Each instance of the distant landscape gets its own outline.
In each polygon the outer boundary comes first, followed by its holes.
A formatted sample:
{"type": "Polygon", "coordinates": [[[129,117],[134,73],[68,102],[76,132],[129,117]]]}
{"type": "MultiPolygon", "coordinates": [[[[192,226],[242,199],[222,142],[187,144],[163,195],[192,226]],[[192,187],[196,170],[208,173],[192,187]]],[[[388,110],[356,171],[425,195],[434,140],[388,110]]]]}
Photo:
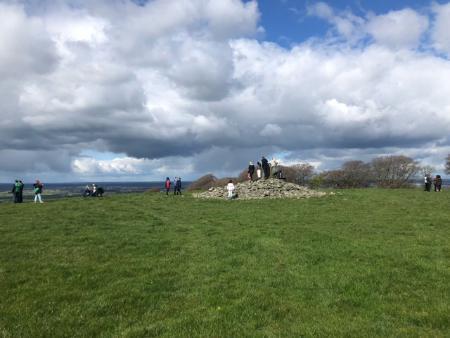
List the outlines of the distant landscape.
{"type": "MultiPolygon", "coordinates": [[[[87,184],[91,185],[93,183],[47,183],[44,187],[44,192],[43,194],[44,200],[50,200],[68,197],[81,197],[87,184]]],[[[102,182],[97,184],[105,189],[106,194],[130,193],[133,192],[137,193],[147,191],[147,190],[160,187],[163,188],[165,182],[102,182]]],[[[13,183],[7,184],[3,182],[0,186],[0,203],[12,201],[12,194],[8,193],[12,190],[13,183]]],[[[32,185],[32,183],[25,183],[24,196],[25,202],[32,200],[34,195],[32,185]]]]}

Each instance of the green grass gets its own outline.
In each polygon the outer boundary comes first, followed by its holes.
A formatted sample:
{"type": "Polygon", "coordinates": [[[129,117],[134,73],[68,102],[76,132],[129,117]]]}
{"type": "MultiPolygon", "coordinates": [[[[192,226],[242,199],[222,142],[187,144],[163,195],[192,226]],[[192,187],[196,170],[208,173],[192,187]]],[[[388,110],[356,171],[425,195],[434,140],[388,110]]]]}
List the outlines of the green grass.
{"type": "Polygon", "coordinates": [[[450,193],[427,193],[417,190],[343,190],[339,195],[319,199],[254,201],[207,201],[154,194],[119,195],[100,199],[68,199],[42,204],[0,205],[0,337],[72,337],[109,336],[140,337],[160,336],[207,337],[343,336],[450,337],[450,193]]]}

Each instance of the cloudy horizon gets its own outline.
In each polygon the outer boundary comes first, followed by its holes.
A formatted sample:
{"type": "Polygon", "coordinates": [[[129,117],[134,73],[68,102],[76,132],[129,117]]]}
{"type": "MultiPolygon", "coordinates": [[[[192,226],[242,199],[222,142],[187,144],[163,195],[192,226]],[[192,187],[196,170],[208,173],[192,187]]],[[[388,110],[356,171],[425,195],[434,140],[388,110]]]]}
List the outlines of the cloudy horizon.
{"type": "Polygon", "coordinates": [[[271,1],[209,0],[155,0],[151,1],[107,0],[86,1],[76,0],[41,1],[0,0],[0,182],[8,182],[19,177],[29,181],[38,178],[48,181],[159,181],[168,176],[181,176],[189,181],[210,172],[222,177],[234,175],[262,156],[281,158],[284,163],[310,162],[319,170],[335,169],[346,161],[355,159],[367,161],[382,155],[407,155],[443,174],[446,157],[450,151],[450,1],[401,1],[394,7],[371,7],[363,1],[316,2],[284,0],[271,1]]]}

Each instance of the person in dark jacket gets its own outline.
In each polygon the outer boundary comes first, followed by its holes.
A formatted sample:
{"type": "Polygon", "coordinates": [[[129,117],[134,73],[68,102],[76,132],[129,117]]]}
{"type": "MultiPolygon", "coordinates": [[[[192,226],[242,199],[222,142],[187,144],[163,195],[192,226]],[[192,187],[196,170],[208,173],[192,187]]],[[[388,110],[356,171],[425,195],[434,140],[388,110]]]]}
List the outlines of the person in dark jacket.
{"type": "Polygon", "coordinates": [[[86,185],[83,195],[83,197],[87,197],[91,196],[92,192],[92,191],[89,185],[86,185]]]}
{"type": "Polygon", "coordinates": [[[249,180],[253,181],[253,177],[255,172],[255,165],[250,160],[248,168],[248,176],[249,180]]]}
{"type": "Polygon", "coordinates": [[[166,191],[166,195],[168,195],[171,187],[171,181],[169,177],[166,177],[165,186],[166,191]]]}
{"type": "Polygon", "coordinates": [[[97,197],[103,197],[104,192],[104,188],[102,187],[98,187],[97,190],[97,197]]]}
{"type": "Polygon", "coordinates": [[[425,186],[425,191],[430,192],[431,190],[432,180],[430,174],[426,174],[424,178],[425,186]]]}
{"type": "Polygon", "coordinates": [[[262,155],[261,163],[264,175],[264,179],[268,179],[270,176],[270,168],[268,160],[263,156],[262,155]]]}
{"type": "Polygon", "coordinates": [[[435,179],[434,180],[434,191],[436,192],[440,192],[442,187],[442,179],[440,175],[436,175],[435,179]]]}
{"type": "Polygon", "coordinates": [[[181,192],[181,179],[179,176],[176,181],[176,192],[177,196],[179,193],[179,195],[183,194],[181,192]]]}
{"type": "Polygon", "coordinates": [[[19,191],[18,203],[23,203],[23,196],[24,184],[21,179],[20,181],[19,179],[19,186],[20,184],[19,191]]]}

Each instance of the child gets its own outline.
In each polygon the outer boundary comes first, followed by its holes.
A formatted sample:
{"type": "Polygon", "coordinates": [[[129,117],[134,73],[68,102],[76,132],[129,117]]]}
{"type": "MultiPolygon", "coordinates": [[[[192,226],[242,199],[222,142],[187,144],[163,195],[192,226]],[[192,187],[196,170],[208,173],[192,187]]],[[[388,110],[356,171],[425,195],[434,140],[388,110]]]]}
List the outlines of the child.
{"type": "Polygon", "coordinates": [[[229,180],[228,184],[227,185],[228,195],[228,199],[232,199],[234,194],[235,187],[232,181],[233,180],[229,180]]]}

